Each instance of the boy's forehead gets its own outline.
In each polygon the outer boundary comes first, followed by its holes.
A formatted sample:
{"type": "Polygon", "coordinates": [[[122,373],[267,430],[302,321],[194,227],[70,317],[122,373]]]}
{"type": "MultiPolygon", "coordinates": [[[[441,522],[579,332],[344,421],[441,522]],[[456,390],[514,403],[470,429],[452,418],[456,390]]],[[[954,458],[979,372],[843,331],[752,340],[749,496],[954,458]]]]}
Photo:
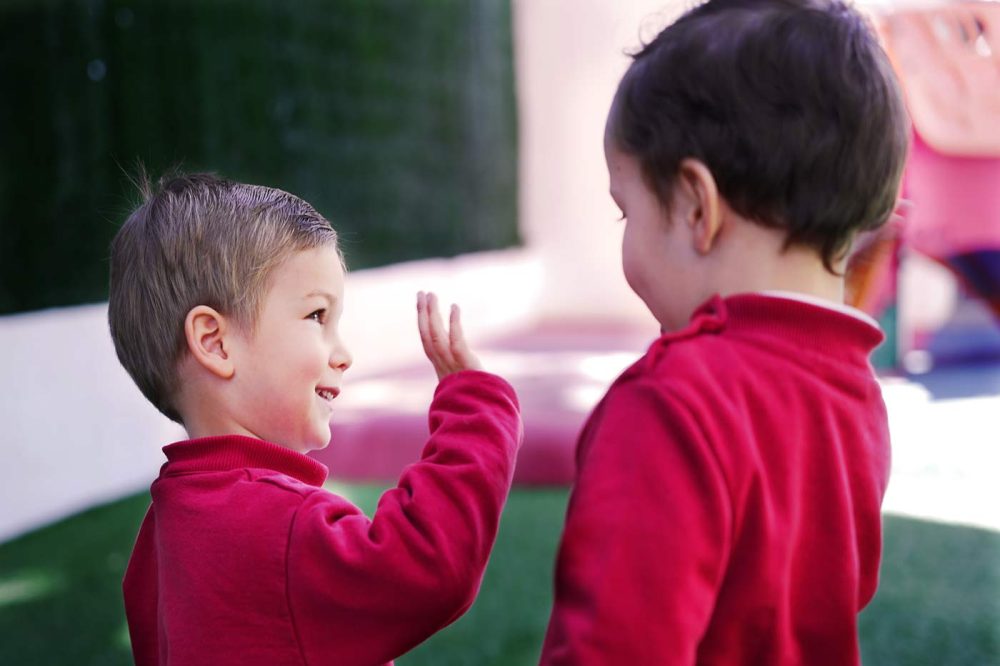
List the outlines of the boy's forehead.
{"type": "Polygon", "coordinates": [[[331,300],[337,300],[343,292],[344,273],[339,254],[335,248],[321,247],[296,252],[282,263],[276,270],[274,285],[284,290],[291,291],[301,298],[312,296],[325,296],[331,300]]]}
{"type": "Polygon", "coordinates": [[[606,126],[603,138],[603,150],[604,156],[606,161],[610,163],[611,159],[611,152],[614,147],[614,143],[611,137],[609,128],[606,126]]]}

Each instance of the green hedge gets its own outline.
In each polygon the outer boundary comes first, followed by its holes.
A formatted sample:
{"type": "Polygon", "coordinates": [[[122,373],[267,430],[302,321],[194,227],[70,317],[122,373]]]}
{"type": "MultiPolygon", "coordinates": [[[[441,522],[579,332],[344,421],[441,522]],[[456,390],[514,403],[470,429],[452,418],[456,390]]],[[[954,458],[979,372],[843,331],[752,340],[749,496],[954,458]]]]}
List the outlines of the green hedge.
{"type": "Polygon", "coordinates": [[[106,296],[108,243],[134,201],[127,176],[140,160],[154,174],[177,164],[188,170],[212,170],[233,178],[277,186],[303,196],[331,219],[342,235],[349,265],[354,269],[431,256],[443,256],[516,244],[516,126],[509,0],[329,0],[325,1],[209,0],[110,2],[9,2],[0,7],[0,287],[0,313],[103,300],[106,296]]]}

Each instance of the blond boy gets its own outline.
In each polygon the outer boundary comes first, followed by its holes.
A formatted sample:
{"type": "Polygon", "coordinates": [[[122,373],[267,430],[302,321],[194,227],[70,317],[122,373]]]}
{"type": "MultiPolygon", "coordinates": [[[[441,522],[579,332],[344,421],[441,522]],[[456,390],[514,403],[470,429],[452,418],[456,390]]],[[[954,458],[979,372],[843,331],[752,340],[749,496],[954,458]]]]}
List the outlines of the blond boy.
{"type": "Polygon", "coordinates": [[[152,504],[140,530],[122,587],[136,664],[310,664],[367,665],[388,663],[460,616],[476,595],[509,487],[521,430],[516,394],[505,381],[483,371],[463,339],[458,309],[452,308],[449,332],[443,327],[434,295],[418,294],[418,326],[423,346],[440,379],[430,410],[431,435],[421,457],[381,499],[372,520],[347,500],[321,488],[328,470],[305,453],[327,446],[333,404],[352,359],[337,331],[344,304],[344,269],[334,229],[311,205],[286,192],[200,174],[165,178],[125,222],[112,245],[109,320],[118,356],[145,396],[163,413],[184,426],[190,439],[165,446],[166,463],[151,488],[152,504]]]}

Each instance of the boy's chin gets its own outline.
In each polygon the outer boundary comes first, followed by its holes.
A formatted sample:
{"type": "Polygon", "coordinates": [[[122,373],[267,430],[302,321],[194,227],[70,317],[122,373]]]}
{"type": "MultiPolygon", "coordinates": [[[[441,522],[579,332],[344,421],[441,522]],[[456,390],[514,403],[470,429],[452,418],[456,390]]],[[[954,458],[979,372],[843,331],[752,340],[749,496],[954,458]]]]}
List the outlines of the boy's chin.
{"type": "Polygon", "coordinates": [[[329,444],[331,440],[329,428],[326,428],[325,436],[318,436],[303,445],[302,450],[303,453],[307,453],[311,451],[318,451],[326,448],[329,444]]]}
{"type": "Polygon", "coordinates": [[[325,449],[329,444],[329,439],[325,443],[313,445],[307,448],[306,452],[319,451],[325,449]]]}

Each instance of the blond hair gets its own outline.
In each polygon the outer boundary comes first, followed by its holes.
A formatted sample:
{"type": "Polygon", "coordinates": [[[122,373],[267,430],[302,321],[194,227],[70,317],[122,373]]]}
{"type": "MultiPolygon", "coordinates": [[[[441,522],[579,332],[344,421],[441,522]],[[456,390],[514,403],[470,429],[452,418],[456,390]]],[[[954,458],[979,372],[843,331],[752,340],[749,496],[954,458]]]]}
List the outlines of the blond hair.
{"type": "Polygon", "coordinates": [[[109,314],[110,330],[118,358],[146,398],[167,417],[182,422],[174,403],[178,385],[177,368],[187,349],[183,323],[190,309],[204,304],[233,319],[243,329],[252,333],[273,270],[294,252],[321,246],[337,246],[337,235],[330,223],[307,202],[279,189],[233,182],[210,174],[164,176],[155,187],[143,175],[139,184],[143,201],[126,220],[111,244],[109,314]]]}

